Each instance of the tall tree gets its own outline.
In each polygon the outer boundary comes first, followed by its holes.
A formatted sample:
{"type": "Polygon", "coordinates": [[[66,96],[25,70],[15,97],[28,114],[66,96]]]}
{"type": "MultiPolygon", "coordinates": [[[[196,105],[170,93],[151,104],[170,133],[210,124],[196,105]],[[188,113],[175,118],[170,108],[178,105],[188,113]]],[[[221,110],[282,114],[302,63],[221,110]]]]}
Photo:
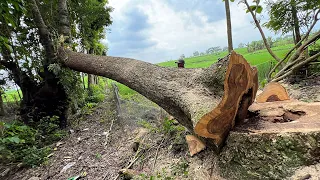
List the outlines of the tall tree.
{"type": "MultiPolygon", "coordinates": [[[[226,19],[227,23],[227,28],[228,44],[228,50],[230,53],[233,49],[232,34],[231,20],[230,9],[229,0],[225,0],[224,0],[225,4],[226,19]]],[[[234,2],[234,0],[230,0],[232,2],[234,2]]]]}
{"type": "Polygon", "coordinates": [[[286,34],[290,32],[294,35],[293,38],[296,45],[301,39],[301,28],[307,28],[312,22],[312,17],[315,13],[319,5],[319,1],[307,0],[308,1],[302,0],[283,0],[281,1],[268,1],[267,5],[269,8],[268,12],[270,19],[265,25],[268,28],[276,32],[281,32],[282,34],[286,34]]]}
{"type": "MultiPolygon", "coordinates": [[[[281,59],[275,55],[269,46],[267,40],[264,35],[261,25],[257,18],[257,13],[261,13],[262,7],[259,5],[260,1],[252,1],[256,4],[250,6],[247,0],[241,1],[246,5],[247,9],[247,13],[250,12],[255,24],[258,28],[268,51],[278,62],[270,71],[268,75],[268,80],[277,81],[281,80],[291,75],[302,67],[315,60],[320,56],[320,52],[315,54],[310,57],[306,57],[304,53],[308,46],[316,42],[320,37],[320,31],[316,31],[310,38],[309,36],[311,32],[319,20],[318,16],[320,12],[320,1],[314,1],[310,0],[312,6],[309,4],[307,7],[312,10],[311,18],[311,24],[308,24],[308,29],[305,34],[301,39],[292,49],[290,49],[283,59],[281,59]],[[276,71],[280,67],[277,73],[276,71]]],[[[276,18],[282,18],[280,15],[276,18]]]]}
{"type": "MultiPolygon", "coordinates": [[[[94,27],[88,27],[86,33],[91,35],[90,28],[94,29],[95,24],[104,23],[104,27],[111,23],[109,12],[111,8],[107,6],[107,1],[94,1],[101,4],[99,12],[85,4],[93,1],[66,0],[55,0],[51,1],[43,0],[32,0],[28,1],[20,0],[5,0],[0,2],[0,10],[3,12],[0,17],[0,64],[9,72],[11,77],[21,89],[23,96],[21,103],[21,115],[23,120],[27,123],[37,123],[42,117],[55,115],[60,117],[60,126],[64,127],[67,125],[65,116],[70,102],[79,100],[76,96],[80,96],[80,78],[79,74],[60,66],[57,60],[57,45],[62,45],[69,48],[76,49],[77,44],[72,42],[73,39],[79,39],[81,33],[77,27],[79,27],[79,17],[96,17],[86,21],[94,27]]],[[[94,40],[98,41],[99,37],[94,40]]]]}

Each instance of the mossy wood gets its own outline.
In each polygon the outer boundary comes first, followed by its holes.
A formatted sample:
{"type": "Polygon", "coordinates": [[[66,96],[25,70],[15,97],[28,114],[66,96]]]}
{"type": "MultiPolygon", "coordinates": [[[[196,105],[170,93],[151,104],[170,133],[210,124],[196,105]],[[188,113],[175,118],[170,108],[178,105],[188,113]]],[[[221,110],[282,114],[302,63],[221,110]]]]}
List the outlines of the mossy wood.
{"type": "Polygon", "coordinates": [[[58,54],[63,63],[68,67],[75,70],[110,78],[128,86],[156,103],[173,116],[183,125],[199,136],[212,140],[217,145],[221,145],[230,131],[234,126],[236,118],[240,120],[245,118],[249,106],[254,100],[258,85],[257,70],[251,67],[243,57],[233,52],[208,68],[187,69],[183,68],[168,68],[137,60],[127,58],[106,56],[97,56],[84,54],[71,51],[67,49],[60,48],[58,54]]]}

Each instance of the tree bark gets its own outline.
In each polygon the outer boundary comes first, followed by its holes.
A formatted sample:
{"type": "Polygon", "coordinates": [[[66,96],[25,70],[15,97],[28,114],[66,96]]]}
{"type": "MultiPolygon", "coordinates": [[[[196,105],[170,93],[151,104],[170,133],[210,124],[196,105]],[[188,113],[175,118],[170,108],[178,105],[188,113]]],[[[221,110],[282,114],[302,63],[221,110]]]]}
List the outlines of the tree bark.
{"type": "MultiPolygon", "coordinates": [[[[42,63],[44,71],[43,76],[43,81],[42,86],[38,89],[34,96],[32,100],[32,109],[29,109],[28,112],[33,115],[34,122],[38,121],[42,118],[46,116],[56,116],[60,117],[60,127],[63,128],[67,127],[66,112],[67,108],[69,104],[66,92],[62,85],[59,83],[59,79],[54,73],[49,70],[49,66],[50,64],[58,62],[57,56],[56,55],[57,51],[55,46],[50,32],[48,28],[43,19],[38,7],[36,0],[28,1],[30,13],[34,14],[33,15],[33,19],[34,25],[38,28],[38,32],[40,39],[40,41],[44,48],[45,53],[45,57],[42,63]]],[[[61,0],[59,3],[59,7],[64,8],[62,11],[66,10],[66,3],[61,0]]],[[[59,18],[66,20],[65,17],[65,12],[59,18]]]]}
{"type": "Polygon", "coordinates": [[[59,33],[60,34],[65,36],[65,43],[71,43],[70,30],[70,25],[68,17],[69,15],[68,13],[67,0],[59,0],[59,33]]]}
{"type": "Polygon", "coordinates": [[[232,34],[231,19],[230,11],[229,0],[225,0],[225,6],[226,14],[227,26],[228,42],[228,48],[229,54],[233,49],[232,34]]]}
{"type": "Polygon", "coordinates": [[[176,118],[183,125],[193,132],[202,137],[214,140],[215,144],[220,145],[233,127],[235,123],[236,116],[242,117],[247,110],[241,107],[250,105],[254,98],[258,86],[257,77],[257,71],[252,69],[242,56],[238,55],[234,52],[214,64],[210,68],[194,69],[170,68],[160,67],[149,63],[127,58],[104,56],[89,55],[73,52],[67,49],[60,48],[58,55],[65,65],[74,70],[106,77],[117,81],[128,86],[156,103],[176,118]]]}
{"type": "MultiPolygon", "coordinates": [[[[296,4],[295,0],[291,0],[292,13],[292,17],[294,22],[294,29],[295,39],[294,37],[295,41],[295,44],[298,44],[299,43],[301,39],[300,29],[299,22],[297,14],[296,4]]],[[[299,46],[302,44],[300,42],[299,46]]]]}
{"type": "Polygon", "coordinates": [[[0,91],[0,116],[4,116],[5,115],[4,104],[3,100],[2,95],[3,94],[1,88],[0,91]]]}

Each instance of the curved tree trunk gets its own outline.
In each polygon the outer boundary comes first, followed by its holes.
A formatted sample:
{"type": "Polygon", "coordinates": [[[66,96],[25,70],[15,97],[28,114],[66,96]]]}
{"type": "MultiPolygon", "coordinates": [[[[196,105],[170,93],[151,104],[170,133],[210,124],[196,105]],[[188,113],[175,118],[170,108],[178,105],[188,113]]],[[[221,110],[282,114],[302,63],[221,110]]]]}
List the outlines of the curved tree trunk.
{"type": "Polygon", "coordinates": [[[247,111],[248,106],[252,103],[258,86],[257,77],[257,71],[251,68],[244,58],[234,52],[219,61],[208,68],[196,69],[167,68],[136,60],[127,58],[104,56],[96,56],[73,52],[66,49],[60,48],[58,55],[65,65],[74,70],[106,77],[115,80],[128,86],[156,103],[176,118],[183,125],[193,132],[202,137],[213,139],[216,145],[221,145],[228,133],[235,123],[235,119],[237,115],[240,119],[244,117],[247,111]]]}

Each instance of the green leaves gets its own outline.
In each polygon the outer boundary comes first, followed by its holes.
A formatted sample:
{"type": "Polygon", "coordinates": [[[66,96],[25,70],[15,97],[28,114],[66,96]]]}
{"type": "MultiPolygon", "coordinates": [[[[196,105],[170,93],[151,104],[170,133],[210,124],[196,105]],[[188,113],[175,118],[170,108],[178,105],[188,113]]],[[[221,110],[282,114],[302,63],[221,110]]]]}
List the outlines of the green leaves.
{"type": "Polygon", "coordinates": [[[263,9],[262,6],[258,5],[252,5],[249,7],[250,8],[246,10],[246,13],[249,13],[250,11],[250,10],[259,14],[261,13],[263,9]]]}
{"type": "Polygon", "coordinates": [[[25,140],[21,139],[17,136],[14,136],[6,138],[5,137],[4,141],[10,142],[18,144],[21,143],[25,143],[25,140]]]}

